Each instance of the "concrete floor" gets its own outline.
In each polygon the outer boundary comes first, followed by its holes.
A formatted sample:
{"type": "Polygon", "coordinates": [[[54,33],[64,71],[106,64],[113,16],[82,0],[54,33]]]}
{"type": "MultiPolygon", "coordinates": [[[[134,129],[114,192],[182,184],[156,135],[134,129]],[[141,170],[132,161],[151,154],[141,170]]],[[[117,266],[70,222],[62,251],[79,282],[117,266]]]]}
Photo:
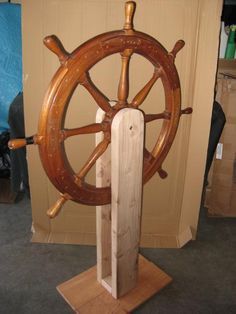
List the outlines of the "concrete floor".
{"type": "MultiPolygon", "coordinates": [[[[30,243],[31,233],[31,211],[29,199],[23,198],[19,203],[7,205],[0,203],[0,314],[7,314],[67,314],[74,313],[61,297],[55,289],[57,285],[84,271],[96,263],[96,249],[92,246],[41,244],[30,243]]],[[[236,219],[215,219],[206,217],[204,208],[201,213],[197,240],[189,243],[182,249],[141,249],[141,254],[156,264],[173,278],[173,282],[159,293],[144,304],[133,313],[148,314],[230,314],[236,313],[236,219]]]]}

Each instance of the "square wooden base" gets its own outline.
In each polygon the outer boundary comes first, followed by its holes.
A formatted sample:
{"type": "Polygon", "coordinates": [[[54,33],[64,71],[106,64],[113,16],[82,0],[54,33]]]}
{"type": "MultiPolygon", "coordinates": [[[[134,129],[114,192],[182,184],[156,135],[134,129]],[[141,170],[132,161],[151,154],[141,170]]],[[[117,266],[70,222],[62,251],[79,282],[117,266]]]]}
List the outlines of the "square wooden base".
{"type": "Polygon", "coordinates": [[[69,304],[76,313],[85,314],[107,314],[112,313],[120,314],[129,313],[135,309],[163,288],[169,284],[173,279],[155,265],[139,254],[139,274],[137,286],[126,295],[118,299],[114,299],[108,291],[97,281],[96,266],[95,266],[65,282],[61,284],[57,287],[58,291],[69,304]]]}

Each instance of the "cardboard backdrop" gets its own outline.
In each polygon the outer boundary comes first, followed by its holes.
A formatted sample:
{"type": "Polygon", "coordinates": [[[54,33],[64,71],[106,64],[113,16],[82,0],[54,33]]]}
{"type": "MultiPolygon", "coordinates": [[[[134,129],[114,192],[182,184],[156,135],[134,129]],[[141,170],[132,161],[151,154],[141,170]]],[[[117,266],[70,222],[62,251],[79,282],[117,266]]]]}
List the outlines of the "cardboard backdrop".
{"type": "MultiPolygon", "coordinates": [[[[169,175],[164,181],[156,175],[144,186],[141,245],[149,247],[181,247],[196,235],[211,115],[217,58],[222,0],[145,0],[138,0],[134,23],[136,29],[147,33],[159,40],[170,52],[177,40],[182,39],[187,43],[177,56],[176,63],[180,78],[182,90],[182,107],[193,107],[193,116],[182,116],[174,144],[163,166],[169,175]]],[[[43,45],[43,37],[54,33],[59,37],[67,50],[72,51],[83,42],[100,33],[122,28],[124,23],[124,0],[36,0],[38,1],[22,0],[23,22],[23,61],[26,131],[28,135],[37,133],[37,124],[45,92],[50,81],[59,66],[58,58],[43,45]]],[[[37,147],[30,146],[28,150],[28,159],[32,200],[33,229],[34,229],[33,241],[45,242],[95,244],[96,235],[95,208],[67,202],[62,213],[54,220],[49,220],[46,215],[46,210],[58,199],[58,194],[45,175],[40,162],[37,147]]],[[[118,82],[120,73],[120,56],[114,55],[99,63],[90,72],[95,84],[111,99],[116,99],[118,82]]],[[[83,126],[94,121],[97,106],[85,90],[80,87],[74,93],[66,118],[66,126],[71,127],[83,126]]],[[[91,134],[67,140],[66,147],[69,159],[75,170],[80,168],[95,145],[95,139],[91,134]]],[[[143,57],[135,56],[131,62],[130,85],[130,98],[138,92],[151,77],[152,67],[143,57]]],[[[163,108],[163,90],[159,81],[145,102],[145,110],[151,113],[161,112],[163,108]]],[[[146,136],[147,146],[150,147],[157,136],[160,127],[159,123],[153,122],[148,127],[146,136]]],[[[94,182],[94,171],[90,171],[89,182],[94,182]]]]}

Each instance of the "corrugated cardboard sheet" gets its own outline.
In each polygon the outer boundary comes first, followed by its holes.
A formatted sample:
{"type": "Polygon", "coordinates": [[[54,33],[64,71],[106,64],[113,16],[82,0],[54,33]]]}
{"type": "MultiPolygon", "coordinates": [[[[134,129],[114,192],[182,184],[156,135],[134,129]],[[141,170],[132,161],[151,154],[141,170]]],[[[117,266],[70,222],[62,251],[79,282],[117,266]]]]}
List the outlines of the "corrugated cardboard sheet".
{"type": "Polygon", "coordinates": [[[229,217],[236,217],[236,60],[229,61],[221,60],[219,67],[219,71],[217,86],[217,99],[221,105],[226,116],[226,123],[219,142],[223,145],[222,159],[215,159],[213,167],[211,186],[207,193],[206,200],[206,204],[210,215],[229,217]]]}

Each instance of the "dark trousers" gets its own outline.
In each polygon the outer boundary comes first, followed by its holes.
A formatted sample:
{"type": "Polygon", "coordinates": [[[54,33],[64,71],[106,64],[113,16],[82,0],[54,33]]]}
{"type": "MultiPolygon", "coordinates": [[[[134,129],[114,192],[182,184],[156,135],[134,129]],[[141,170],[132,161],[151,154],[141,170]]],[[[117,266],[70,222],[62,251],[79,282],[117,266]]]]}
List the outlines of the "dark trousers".
{"type": "MultiPolygon", "coordinates": [[[[21,148],[16,150],[11,150],[10,156],[11,158],[11,182],[12,192],[18,193],[20,189],[22,182],[25,192],[29,195],[28,171],[27,165],[26,154],[26,148],[21,148]]],[[[10,139],[17,138],[24,138],[25,136],[24,118],[23,103],[23,93],[19,93],[14,100],[11,105],[9,110],[9,114],[8,121],[10,128],[10,139]]]]}

